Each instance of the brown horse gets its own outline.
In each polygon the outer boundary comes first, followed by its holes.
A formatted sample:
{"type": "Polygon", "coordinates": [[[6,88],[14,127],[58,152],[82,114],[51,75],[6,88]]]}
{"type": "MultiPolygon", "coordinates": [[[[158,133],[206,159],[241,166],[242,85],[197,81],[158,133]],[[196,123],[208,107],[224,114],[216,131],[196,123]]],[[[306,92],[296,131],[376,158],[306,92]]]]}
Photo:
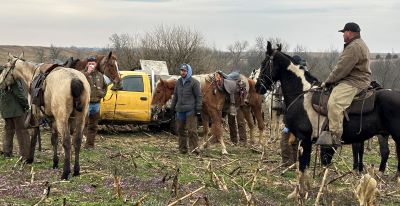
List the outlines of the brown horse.
{"type": "MultiPolygon", "coordinates": [[[[225,94],[217,89],[214,74],[207,74],[205,75],[193,75],[192,77],[196,79],[200,82],[203,99],[202,106],[202,112],[203,134],[205,142],[208,133],[209,125],[209,119],[211,119],[211,132],[216,139],[221,143],[222,150],[222,154],[227,154],[226,147],[223,140],[222,133],[222,111],[224,106],[225,100],[225,94]]],[[[172,96],[177,80],[173,79],[164,80],[160,79],[156,87],[155,91],[153,95],[151,106],[153,112],[159,112],[161,107],[163,107],[172,96]]]]}
{"type": "MultiPolygon", "coordinates": [[[[96,68],[98,71],[106,76],[112,81],[113,85],[113,89],[118,89],[122,88],[121,81],[118,68],[117,57],[110,51],[108,55],[96,55],[96,61],[97,65],[96,68]]],[[[72,68],[77,70],[79,71],[83,71],[86,67],[87,63],[87,59],[82,60],[78,59],[73,59],[75,58],[71,57],[64,63],[63,67],[72,68]]]]}
{"type": "MultiPolygon", "coordinates": [[[[226,96],[225,92],[220,92],[216,87],[215,79],[213,79],[213,74],[208,75],[194,75],[193,78],[196,78],[201,84],[203,99],[203,109],[202,113],[203,127],[203,134],[205,139],[207,137],[209,124],[208,120],[210,117],[212,122],[211,131],[214,137],[219,141],[220,141],[223,149],[222,153],[226,153],[225,146],[222,137],[222,131],[221,127],[222,121],[222,111],[224,107],[226,96]]],[[[164,80],[160,79],[156,87],[152,100],[152,110],[154,113],[158,113],[171,97],[176,83],[176,79],[172,79],[164,80]]],[[[261,96],[257,94],[254,87],[255,83],[252,79],[248,81],[250,86],[248,99],[250,105],[242,107],[250,107],[256,118],[260,132],[259,135],[259,142],[261,142],[264,128],[264,122],[262,118],[261,109],[262,100],[261,96]]],[[[241,108],[241,109],[250,129],[251,142],[254,142],[253,137],[254,125],[250,114],[250,110],[241,108]]]]}
{"type": "MultiPolygon", "coordinates": [[[[58,168],[58,163],[57,148],[58,144],[57,133],[62,137],[63,146],[65,155],[63,171],[61,178],[67,180],[71,170],[70,166],[71,150],[71,139],[69,131],[71,119],[74,118],[76,131],[73,140],[75,154],[74,171],[73,175],[79,175],[80,169],[79,160],[79,156],[82,134],[88,109],[90,93],[90,86],[85,77],[81,72],[62,67],[56,67],[53,71],[49,73],[45,80],[44,86],[44,115],[53,119],[53,131],[51,139],[54,153],[53,158],[53,168],[58,168]]],[[[13,83],[16,79],[20,79],[27,85],[31,85],[33,77],[39,73],[39,68],[41,64],[37,64],[23,60],[23,53],[18,58],[9,54],[10,57],[5,69],[0,76],[0,88],[4,88],[13,83]]],[[[28,162],[32,162],[34,157],[32,156],[28,158],[28,162]]]]}

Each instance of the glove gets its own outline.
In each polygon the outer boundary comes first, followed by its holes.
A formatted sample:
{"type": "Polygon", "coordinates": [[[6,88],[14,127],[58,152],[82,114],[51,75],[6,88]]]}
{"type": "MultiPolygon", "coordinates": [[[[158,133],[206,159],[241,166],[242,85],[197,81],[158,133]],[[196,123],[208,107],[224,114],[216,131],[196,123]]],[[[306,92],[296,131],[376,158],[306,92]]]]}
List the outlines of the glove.
{"type": "Polygon", "coordinates": [[[326,83],[324,82],[321,83],[321,88],[325,88],[326,87],[326,83]]]}

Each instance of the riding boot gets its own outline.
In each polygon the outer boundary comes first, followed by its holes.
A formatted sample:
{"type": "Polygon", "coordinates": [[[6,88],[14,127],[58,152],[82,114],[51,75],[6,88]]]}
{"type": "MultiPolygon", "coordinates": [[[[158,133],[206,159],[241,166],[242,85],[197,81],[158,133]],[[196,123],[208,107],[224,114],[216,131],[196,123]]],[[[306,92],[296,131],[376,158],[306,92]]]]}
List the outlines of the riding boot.
{"type": "Polygon", "coordinates": [[[94,148],[95,144],[95,137],[97,133],[98,125],[98,123],[100,116],[99,112],[94,114],[88,117],[87,132],[85,148],[94,148]]]}
{"type": "Polygon", "coordinates": [[[238,128],[239,140],[242,143],[246,144],[247,142],[246,128],[246,124],[244,115],[243,108],[241,107],[239,107],[237,111],[237,116],[236,116],[238,128]]]}
{"type": "Polygon", "coordinates": [[[228,119],[229,131],[230,138],[233,144],[237,144],[239,142],[237,128],[236,117],[231,115],[228,115],[228,119]]]}

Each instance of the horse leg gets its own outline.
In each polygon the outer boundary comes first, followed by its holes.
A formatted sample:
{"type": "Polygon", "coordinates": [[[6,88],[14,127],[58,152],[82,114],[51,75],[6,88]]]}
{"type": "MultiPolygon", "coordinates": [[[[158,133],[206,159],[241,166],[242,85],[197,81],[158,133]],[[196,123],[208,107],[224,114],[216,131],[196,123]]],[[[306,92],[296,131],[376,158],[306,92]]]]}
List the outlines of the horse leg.
{"type": "Polygon", "coordinates": [[[364,142],[360,142],[358,143],[354,143],[352,144],[353,162],[353,170],[355,171],[362,172],[363,170],[363,160],[364,146],[364,142]]]}
{"type": "Polygon", "coordinates": [[[32,131],[30,146],[30,151],[29,156],[26,162],[29,163],[33,163],[34,159],[35,150],[36,146],[37,141],[38,143],[38,137],[40,134],[40,130],[38,126],[37,128],[33,128],[32,131]]]}
{"type": "Polygon", "coordinates": [[[201,113],[201,114],[203,130],[202,141],[200,141],[200,147],[199,145],[200,150],[204,150],[203,149],[208,147],[209,142],[208,140],[209,124],[209,115],[204,112],[201,113]]]}
{"type": "MultiPolygon", "coordinates": [[[[251,112],[251,108],[248,106],[243,106],[243,111],[244,117],[247,122],[247,124],[250,130],[250,143],[253,144],[255,143],[254,130],[255,130],[254,125],[254,123],[251,112]]],[[[259,144],[261,144],[260,140],[259,139],[259,144]]]]}
{"type": "Polygon", "coordinates": [[[262,108],[261,105],[254,105],[256,106],[252,106],[251,109],[252,110],[254,115],[257,122],[258,127],[259,131],[259,142],[261,145],[265,145],[266,142],[263,139],[263,135],[265,124],[264,125],[264,120],[262,112],[262,108]]]}
{"type": "Polygon", "coordinates": [[[53,169],[59,168],[58,167],[59,160],[57,152],[58,148],[58,133],[57,128],[54,122],[53,121],[52,126],[51,142],[53,149],[53,169]]]}
{"type": "Polygon", "coordinates": [[[76,176],[80,174],[80,168],[79,159],[80,151],[82,140],[83,132],[85,124],[85,113],[81,113],[81,115],[77,115],[75,119],[72,123],[75,127],[76,128],[74,132],[73,141],[75,158],[74,159],[74,169],[73,176],[76,176]]]}
{"type": "MultiPolygon", "coordinates": [[[[304,197],[307,191],[311,188],[310,175],[308,169],[310,163],[312,147],[311,138],[311,133],[308,138],[300,136],[301,142],[301,146],[303,150],[299,155],[299,168],[300,172],[299,183],[299,193],[301,197],[304,197]]],[[[298,137],[299,133],[298,133],[294,136],[298,137]]]]}
{"type": "Polygon", "coordinates": [[[379,147],[380,152],[381,160],[379,168],[379,172],[384,173],[386,168],[386,166],[389,156],[390,152],[388,144],[388,139],[389,135],[378,135],[378,139],[379,147]]]}
{"type": "Polygon", "coordinates": [[[225,146],[222,134],[222,130],[221,117],[222,117],[221,112],[220,112],[215,109],[213,109],[211,113],[212,129],[211,127],[212,132],[215,137],[220,142],[222,149],[222,154],[228,154],[228,153],[225,146]]]}
{"type": "Polygon", "coordinates": [[[70,161],[71,155],[71,137],[69,133],[69,130],[68,119],[63,118],[59,117],[58,119],[56,115],[55,119],[57,128],[57,130],[62,139],[62,143],[64,151],[64,161],[63,172],[61,178],[62,179],[67,180],[69,175],[71,171],[70,161]]]}

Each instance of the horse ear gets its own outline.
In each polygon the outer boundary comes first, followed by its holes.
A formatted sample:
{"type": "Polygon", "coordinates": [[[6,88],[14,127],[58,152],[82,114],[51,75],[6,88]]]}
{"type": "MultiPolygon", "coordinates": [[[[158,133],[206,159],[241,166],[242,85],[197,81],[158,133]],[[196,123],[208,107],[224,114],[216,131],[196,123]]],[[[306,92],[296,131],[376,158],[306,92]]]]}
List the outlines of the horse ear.
{"type": "Polygon", "coordinates": [[[110,51],[107,58],[110,59],[112,55],[112,51],[110,51]]]}
{"type": "Polygon", "coordinates": [[[160,85],[164,85],[164,80],[162,79],[160,79],[160,85]]]}
{"type": "Polygon", "coordinates": [[[281,51],[282,47],[282,44],[277,44],[277,50],[280,51],[281,51]]]}
{"type": "Polygon", "coordinates": [[[267,50],[266,55],[270,56],[271,55],[273,51],[272,50],[272,45],[270,41],[268,41],[267,46],[267,50]]]}
{"type": "Polygon", "coordinates": [[[19,55],[18,59],[23,59],[24,55],[24,52],[23,52],[19,55]]]}
{"type": "Polygon", "coordinates": [[[13,58],[13,54],[12,56],[8,51],[8,56],[11,58],[13,58]]]}

